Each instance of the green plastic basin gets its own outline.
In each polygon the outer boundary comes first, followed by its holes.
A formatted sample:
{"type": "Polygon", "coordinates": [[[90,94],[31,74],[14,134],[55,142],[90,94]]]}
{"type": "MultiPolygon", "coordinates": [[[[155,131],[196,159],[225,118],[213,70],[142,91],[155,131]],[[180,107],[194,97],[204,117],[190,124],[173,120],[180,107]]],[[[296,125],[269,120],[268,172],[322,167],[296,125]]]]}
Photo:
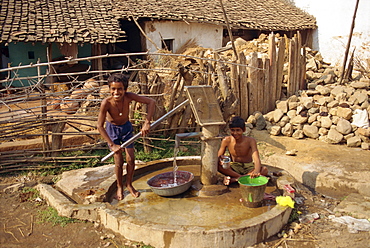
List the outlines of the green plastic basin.
{"type": "Polygon", "coordinates": [[[265,176],[260,176],[253,178],[252,178],[248,175],[249,176],[244,176],[239,178],[238,183],[239,181],[239,184],[250,186],[260,186],[264,185],[268,183],[268,178],[264,177],[265,176]]]}

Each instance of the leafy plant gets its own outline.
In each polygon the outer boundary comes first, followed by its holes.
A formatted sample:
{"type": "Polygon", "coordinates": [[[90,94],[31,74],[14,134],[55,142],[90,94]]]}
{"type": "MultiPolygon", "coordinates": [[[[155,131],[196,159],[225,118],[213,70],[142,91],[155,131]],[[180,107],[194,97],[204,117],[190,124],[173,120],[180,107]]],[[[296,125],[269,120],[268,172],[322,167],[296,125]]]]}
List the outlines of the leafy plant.
{"type": "MultiPolygon", "coordinates": [[[[155,148],[149,153],[145,152],[142,144],[137,144],[135,145],[136,149],[135,158],[137,159],[145,162],[155,160],[172,157],[174,156],[174,150],[175,146],[174,141],[164,140],[154,140],[152,144],[154,147],[158,147],[162,149],[159,149],[155,148]]],[[[177,155],[178,156],[190,156],[199,155],[201,154],[200,147],[200,142],[196,141],[191,141],[186,144],[182,144],[181,146],[187,149],[181,150],[180,150],[177,155]]]]}
{"type": "Polygon", "coordinates": [[[299,218],[299,216],[298,209],[294,208],[294,210],[293,208],[289,218],[288,223],[290,223],[298,220],[299,218]]]}
{"type": "Polygon", "coordinates": [[[21,198],[23,198],[22,201],[33,201],[38,198],[40,197],[39,191],[34,188],[28,187],[24,187],[21,191],[21,198]]]}
{"type": "Polygon", "coordinates": [[[142,242],[138,243],[134,243],[134,246],[140,248],[154,248],[154,247],[150,245],[146,245],[142,242]]]}
{"type": "Polygon", "coordinates": [[[57,210],[51,207],[49,207],[45,210],[39,210],[38,212],[38,216],[40,220],[39,223],[42,223],[47,222],[52,223],[53,226],[58,225],[62,226],[63,227],[70,223],[75,223],[82,222],[82,221],[77,219],[59,216],[57,210]]]}

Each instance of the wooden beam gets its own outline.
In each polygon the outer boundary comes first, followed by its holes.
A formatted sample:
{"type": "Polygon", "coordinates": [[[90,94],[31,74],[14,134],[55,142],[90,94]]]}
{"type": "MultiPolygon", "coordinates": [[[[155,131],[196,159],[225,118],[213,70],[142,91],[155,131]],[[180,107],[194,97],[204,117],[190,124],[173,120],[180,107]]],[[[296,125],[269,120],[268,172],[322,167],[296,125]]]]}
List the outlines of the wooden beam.
{"type": "MultiPolygon", "coordinates": [[[[278,97],[277,94],[277,58],[276,47],[275,36],[272,32],[269,36],[269,45],[268,50],[270,66],[269,71],[270,74],[269,77],[271,89],[271,93],[270,98],[274,100],[272,101],[268,101],[271,102],[276,101],[278,97]]],[[[272,106],[269,106],[269,108],[272,108],[272,106]]]]}
{"type": "MultiPolygon", "coordinates": [[[[286,38],[285,36],[281,38],[278,43],[278,50],[276,63],[278,64],[276,65],[277,71],[276,90],[276,97],[275,101],[281,98],[281,96],[283,80],[284,74],[283,76],[283,71],[285,60],[286,42],[286,38]]],[[[270,105],[270,111],[272,111],[275,107],[275,102],[273,106],[270,105]]]]}
{"type": "Polygon", "coordinates": [[[356,3],[354,13],[352,20],[351,29],[350,27],[350,32],[346,48],[345,52],[344,61],[342,67],[342,71],[340,80],[339,84],[342,84],[344,74],[348,57],[348,55],[350,47],[353,31],[354,29],[356,16],[358,8],[359,2],[359,0],[357,0],[356,3]]]}
{"type": "Polygon", "coordinates": [[[230,39],[234,54],[235,58],[238,59],[238,57],[237,50],[236,50],[234,42],[232,33],[229,23],[227,15],[223,5],[223,1],[221,0],[220,1],[221,6],[224,16],[225,20],[229,35],[230,39]]]}

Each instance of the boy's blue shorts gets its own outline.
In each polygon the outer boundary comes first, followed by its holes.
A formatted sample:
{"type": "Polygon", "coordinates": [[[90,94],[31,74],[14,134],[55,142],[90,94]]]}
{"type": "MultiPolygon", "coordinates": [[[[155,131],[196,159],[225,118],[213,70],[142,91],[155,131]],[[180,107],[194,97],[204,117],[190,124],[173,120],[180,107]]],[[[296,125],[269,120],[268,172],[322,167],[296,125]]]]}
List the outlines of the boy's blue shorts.
{"type": "MultiPolygon", "coordinates": [[[[108,135],[113,142],[115,144],[120,145],[128,140],[132,137],[133,137],[133,127],[130,121],[127,121],[125,124],[121,125],[115,125],[107,121],[106,122],[106,131],[108,135]]],[[[134,148],[134,143],[131,143],[130,145],[125,148],[134,148]]]]}

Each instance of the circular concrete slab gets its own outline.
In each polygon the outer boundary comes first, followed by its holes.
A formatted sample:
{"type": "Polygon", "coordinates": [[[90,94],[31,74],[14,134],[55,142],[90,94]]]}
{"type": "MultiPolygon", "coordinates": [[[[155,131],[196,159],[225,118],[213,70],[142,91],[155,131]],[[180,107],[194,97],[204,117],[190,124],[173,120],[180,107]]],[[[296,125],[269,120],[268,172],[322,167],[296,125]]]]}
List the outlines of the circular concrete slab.
{"type": "MultiPolygon", "coordinates": [[[[150,173],[134,181],[134,186],[142,195],[138,198],[134,198],[129,194],[121,201],[114,205],[115,208],[125,212],[129,215],[140,220],[151,222],[155,224],[186,226],[196,226],[203,227],[208,230],[217,227],[229,228],[239,226],[240,222],[261,215],[275,206],[265,206],[258,208],[246,208],[239,200],[241,197],[239,185],[234,185],[224,194],[206,197],[199,197],[199,190],[192,187],[187,191],[181,194],[175,196],[167,197],[160,196],[151,191],[149,186],[146,183],[148,179],[156,175],[170,171],[172,171],[172,168],[164,168],[164,169],[150,173]]],[[[200,165],[188,165],[186,166],[181,166],[181,170],[190,172],[195,175],[194,182],[199,181],[200,173],[200,165]]],[[[275,190],[275,187],[269,187],[268,192],[275,190]]]]}
{"type": "MultiPolygon", "coordinates": [[[[266,206],[255,209],[246,208],[239,200],[241,196],[238,187],[229,187],[229,192],[215,196],[199,197],[199,183],[200,163],[200,157],[184,157],[176,159],[179,169],[194,173],[196,179],[189,191],[174,197],[162,197],[154,194],[146,183],[149,178],[162,172],[172,170],[173,159],[168,159],[153,161],[135,171],[134,187],[141,192],[140,198],[133,198],[127,191],[124,200],[110,204],[71,204],[68,213],[73,213],[74,217],[82,216],[86,219],[100,221],[103,226],[123,235],[127,239],[151,245],[155,247],[226,247],[247,247],[264,240],[280,231],[289,219],[291,208],[278,206],[266,206]]],[[[75,179],[71,179],[74,173],[68,173],[68,177],[63,177],[62,181],[75,181],[74,185],[79,185],[80,189],[64,190],[64,192],[79,192],[88,188],[89,176],[93,178],[91,187],[99,189],[105,188],[110,195],[114,193],[115,182],[108,186],[107,182],[112,182],[112,176],[108,177],[108,173],[101,173],[102,177],[98,178],[99,172],[95,167],[92,172],[75,173],[83,182],[77,183],[75,179]]],[[[66,200],[62,200],[63,205],[57,209],[66,209],[66,200]]],[[[103,171],[110,171],[110,168],[102,168],[103,171]]],[[[58,185],[68,185],[60,181],[58,185]]],[[[111,199],[108,194],[103,199],[111,199]]],[[[95,201],[103,198],[96,197],[95,201]]]]}

